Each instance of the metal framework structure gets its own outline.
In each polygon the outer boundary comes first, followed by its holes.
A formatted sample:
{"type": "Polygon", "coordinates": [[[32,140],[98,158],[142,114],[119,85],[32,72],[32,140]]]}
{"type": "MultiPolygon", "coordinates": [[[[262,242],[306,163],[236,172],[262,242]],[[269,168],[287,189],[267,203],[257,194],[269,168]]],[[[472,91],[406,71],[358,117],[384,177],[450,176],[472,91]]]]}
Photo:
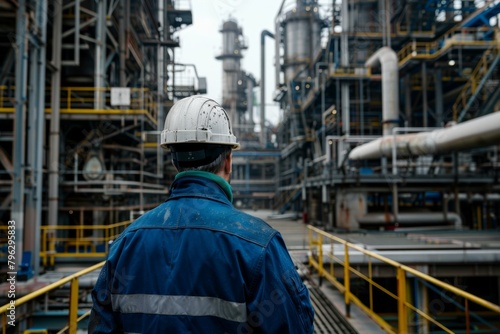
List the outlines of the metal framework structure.
{"type": "MultiPolygon", "coordinates": [[[[376,157],[354,157],[348,153],[356,147],[380,137],[435,130],[454,123],[465,123],[499,109],[500,92],[499,51],[500,46],[498,20],[500,5],[497,1],[476,2],[472,1],[449,2],[437,1],[336,1],[325,7],[312,0],[286,1],[277,16],[276,50],[283,50],[276,57],[279,79],[275,99],[281,106],[284,116],[279,132],[278,141],[281,152],[279,176],[279,194],[275,201],[275,209],[282,211],[292,208],[305,213],[311,222],[318,222],[329,228],[356,229],[362,227],[358,219],[371,212],[385,212],[393,215],[392,221],[383,220],[373,226],[406,224],[397,221],[399,208],[405,212],[410,205],[425,211],[456,212],[472,228],[494,227],[499,213],[492,201],[479,202],[471,207],[461,198],[495,198],[499,195],[498,178],[497,138],[465,145],[458,144],[444,151],[423,153],[413,150],[409,157],[399,154],[391,159],[391,150],[376,157]],[[301,38],[303,31],[309,31],[306,38],[301,38]],[[384,46],[393,53],[380,51],[384,46]],[[389,79],[396,70],[394,79],[389,79]]],[[[399,140],[397,136],[393,146],[399,152],[399,140]]]]}
{"type": "Polygon", "coordinates": [[[165,154],[157,143],[157,134],[174,99],[181,97],[178,92],[188,95],[206,92],[206,81],[198,76],[190,78],[191,85],[176,89],[175,78],[186,74],[185,64],[175,66],[174,49],[179,46],[178,30],[192,23],[190,1],[152,0],[143,1],[91,0],[69,1],[52,0],[26,1],[0,1],[0,43],[1,47],[0,64],[0,225],[6,225],[8,220],[15,220],[18,264],[24,251],[33,253],[31,264],[36,274],[40,271],[40,250],[55,253],[61,251],[59,244],[41,245],[42,240],[75,237],[75,231],[60,229],[56,226],[83,226],[83,238],[104,237],[102,230],[88,227],[108,225],[132,218],[163,201],[167,191],[168,179],[174,174],[169,164],[164,164],[165,154]],[[42,238],[41,231],[48,227],[54,227],[49,234],[42,238]]]}
{"type": "MultiPolygon", "coordinates": [[[[499,23],[500,3],[496,1],[334,1],[324,5],[315,0],[284,1],[277,16],[275,29],[277,76],[275,99],[280,105],[284,117],[279,129],[278,142],[280,152],[278,193],[274,201],[274,209],[283,213],[289,210],[302,213],[304,221],[328,231],[345,232],[402,234],[414,231],[444,230],[450,233],[460,230],[498,230],[500,187],[500,162],[498,155],[500,117],[495,111],[500,110],[500,44],[499,23]]],[[[490,289],[498,297],[498,274],[486,270],[499,264],[490,258],[487,263],[461,264],[463,271],[451,273],[449,279],[460,280],[472,275],[470,282],[491,282],[490,289]],[[475,268],[481,268],[481,273],[470,273],[475,268]]],[[[403,257],[401,262],[413,265],[427,265],[423,257],[403,257]]],[[[453,260],[440,245],[433,248],[441,257],[453,260]]],[[[392,243],[388,242],[395,251],[403,246],[392,243]]],[[[479,246],[486,254],[490,251],[479,246]]],[[[483,296],[490,293],[484,289],[483,296]]]]}

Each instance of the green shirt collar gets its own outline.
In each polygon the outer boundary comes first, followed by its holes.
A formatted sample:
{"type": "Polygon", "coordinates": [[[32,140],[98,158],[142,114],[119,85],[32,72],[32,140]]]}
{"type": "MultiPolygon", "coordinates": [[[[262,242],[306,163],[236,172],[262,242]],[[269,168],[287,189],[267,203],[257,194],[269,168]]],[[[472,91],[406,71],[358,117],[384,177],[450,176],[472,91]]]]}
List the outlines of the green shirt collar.
{"type": "Polygon", "coordinates": [[[219,176],[215,174],[209,172],[196,170],[191,170],[189,171],[184,171],[179,173],[175,176],[175,180],[182,177],[187,176],[193,176],[206,178],[218,184],[223,190],[230,201],[232,204],[233,198],[232,189],[228,182],[226,180],[219,176]]]}

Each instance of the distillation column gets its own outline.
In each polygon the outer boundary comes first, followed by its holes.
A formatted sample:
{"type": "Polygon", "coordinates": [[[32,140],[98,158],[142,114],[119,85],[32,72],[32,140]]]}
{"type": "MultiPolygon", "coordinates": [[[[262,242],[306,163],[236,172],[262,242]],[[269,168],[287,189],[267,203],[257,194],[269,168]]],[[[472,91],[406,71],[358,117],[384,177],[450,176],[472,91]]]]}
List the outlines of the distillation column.
{"type": "Polygon", "coordinates": [[[223,61],[223,81],[222,104],[225,109],[229,112],[230,118],[237,137],[238,135],[240,125],[238,111],[237,112],[238,102],[238,82],[241,70],[240,61],[242,57],[242,51],[245,47],[242,38],[242,30],[235,21],[230,20],[223,23],[222,29],[220,31],[223,37],[223,46],[222,53],[215,59],[223,61]]]}
{"type": "MultiPolygon", "coordinates": [[[[287,86],[288,92],[289,103],[293,111],[299,111],[294,107],[297,105],[296,101],[301,100],[305,97],[305,89],[304,82],[310,80],[313,75],[311,65],[321,48],[320,38],[322,25],[319,10],[318,4],[316,0],[297,0],[295,7],[285,13],[282,19],[284,51],[284,80],[287,86]]],[[[303,133],[301,128],[305,129],[303,135],[308,135],[306,132],[306,115],[296,113],[292,113],[292,137],[303,133]]]]}

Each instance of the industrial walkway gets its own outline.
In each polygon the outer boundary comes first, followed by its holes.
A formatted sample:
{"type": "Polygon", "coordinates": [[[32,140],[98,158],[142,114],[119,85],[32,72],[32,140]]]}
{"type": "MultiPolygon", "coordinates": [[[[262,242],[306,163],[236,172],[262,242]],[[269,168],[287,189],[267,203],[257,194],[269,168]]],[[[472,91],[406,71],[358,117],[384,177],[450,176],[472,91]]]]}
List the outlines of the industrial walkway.
{"type": "MultiPolygon", "coordinates": [[[[351,316],[349,319],[345,318],[344,313],[345,308],[343,295],[326,281],[320,288],[318,285],[318,279],[313,275],[308,275],[311,280],[307,283],[310,293],[311,300],[315,310],[315,333],[359,333],[381,334],[386,333],[381,329],[364,313],[353,304],[351,308],[351,316]]],[[[292,257],[299,267],[299,271],[303,274],[307,270],[306,266],[300,264],[307,261],[308,232],[307,225],[303,223],[301,219],[294,219],[294,217],[281,216],[273,216],[273,212],[266,210],[261,210],[257,211],[245,211],[248,213],[264,220],[281,233],[289,250],[292,257]]]]}

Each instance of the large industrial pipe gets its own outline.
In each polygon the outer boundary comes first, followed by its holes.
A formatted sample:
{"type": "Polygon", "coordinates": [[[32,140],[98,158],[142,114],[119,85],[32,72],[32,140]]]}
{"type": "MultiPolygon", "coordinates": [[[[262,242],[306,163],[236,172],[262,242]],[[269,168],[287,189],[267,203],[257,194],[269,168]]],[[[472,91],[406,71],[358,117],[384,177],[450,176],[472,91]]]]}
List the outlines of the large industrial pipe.
{"type": "Polygon", "coordinates": [[[260,141],[261,145],[264,149],[265,143],[265,87],[266,89],[265,80],[265,38],[266,36],[274,38],[274,34],[273,34],[267,30],[263,30],[261,33],[261,67],[260,98],[260,126],[261,124],[260,141]]]}
{"type": "MultiPolygon", "coordinates": [[[[445,213],[437,213],[419,212],[417,213],[399,213],[397,216],[397,223],[401,225],[416,223],[420,225],[451,222],[456,229],[462,229],[462,221],[460,215],[452,212],[445,213]]],[[[386,213],[371,213],[357,219],[360,224],[375,224],[375,225],[387,223],[395,223],[396,220],[394,215],[386,213]]]]}
{"type": "Polygon", "coordinates": [[[386,136],[392,134],[392,129],[398,122],[399,116],[398,107],[399,87],[398,60],[397,55],[390,47],[382,47],[367,60],[365,64],[366,67],[372,67],[380,63],[382,68],[382,97],[383,119],[383,135],[386,136]]]}
{"type": "Polygon", "coordinates": [[[473,119],[448,128],[414,134],[406,134],[395,136],[386,136],[355,148],[349,153],[349,159],[353,160],[370,159],[375,159],[383,157],[391,157],[393,152],[393,145],[395,145],[396,156],[401,157],[415,155],[428,155],[446,153],[455,150],[461,150],[498,144],[500,141],[500,133],[499,129],[500,119],[500,112],[496,112],[491,114],[473,119]]]}

